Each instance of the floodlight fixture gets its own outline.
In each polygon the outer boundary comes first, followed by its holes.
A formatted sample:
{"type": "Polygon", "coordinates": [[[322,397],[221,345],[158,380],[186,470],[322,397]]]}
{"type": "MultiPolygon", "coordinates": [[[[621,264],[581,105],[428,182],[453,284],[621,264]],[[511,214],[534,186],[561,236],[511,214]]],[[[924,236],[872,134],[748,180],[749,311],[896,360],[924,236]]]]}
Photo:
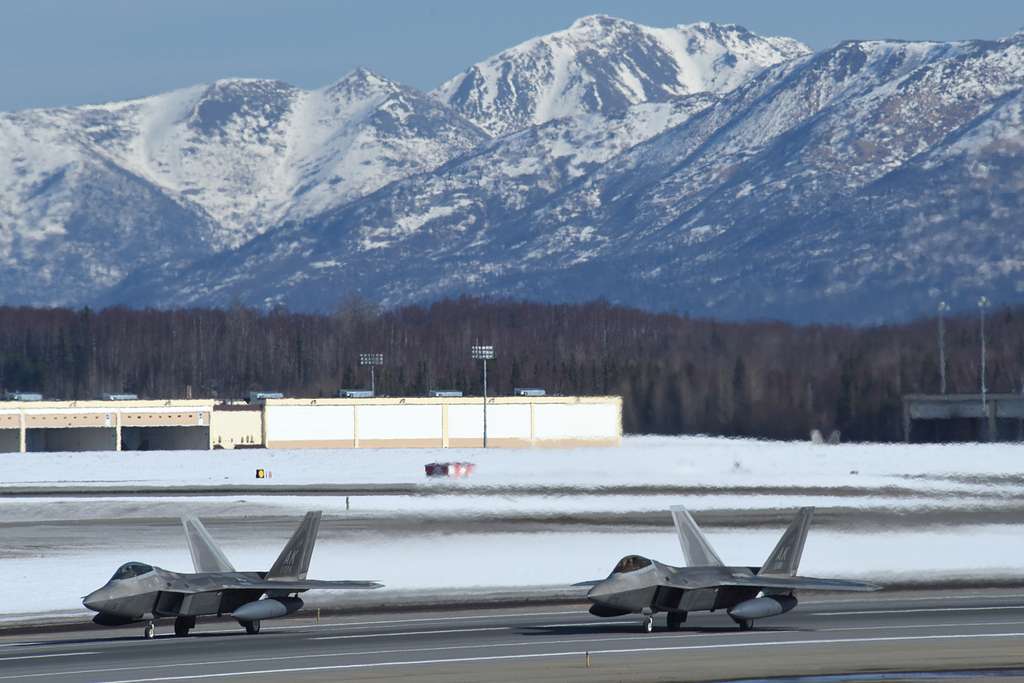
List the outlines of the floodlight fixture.
{"type": "Polygon", "coordinates": [[[490,345],[473,345],[471,348],[472,358],[478,360],[491,360],[495,358],[494,346],[490,345]]]}

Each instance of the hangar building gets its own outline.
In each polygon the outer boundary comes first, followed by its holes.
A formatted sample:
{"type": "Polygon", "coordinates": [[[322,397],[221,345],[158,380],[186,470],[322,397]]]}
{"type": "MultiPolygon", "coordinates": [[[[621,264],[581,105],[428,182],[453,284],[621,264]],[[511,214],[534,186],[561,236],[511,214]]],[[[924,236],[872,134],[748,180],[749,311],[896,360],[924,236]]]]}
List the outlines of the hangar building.
{"type": "MultiPolygon", "coordinates": [[[[369,398],[267,399],[254,404],[205,400],[25,401],[0,401],[0,452],[32,452],[106,450],[198,450],[218,448],[437,448],[482,447],[483,437],[483,400],[478,397],[433,397],[429,398],[369,398]]],[[[487,398],[488,447],[555,447],[619,445],[622,433],[622,402],[620,397],[582,397],[516,396],[487,398]]]]}

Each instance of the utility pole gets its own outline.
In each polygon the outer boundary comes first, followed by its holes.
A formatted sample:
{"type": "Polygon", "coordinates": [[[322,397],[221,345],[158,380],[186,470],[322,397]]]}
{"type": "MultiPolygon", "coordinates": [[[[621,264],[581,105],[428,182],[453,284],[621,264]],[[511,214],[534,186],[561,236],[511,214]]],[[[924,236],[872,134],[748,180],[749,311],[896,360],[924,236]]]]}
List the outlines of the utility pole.
{"type": "Polygon", "coordinates": [[[940,394],[947,394],[946,369],[944,338],[944,313],[949,310],[949,306],[945,301],[941,301],[938,306],[938,335],[940,374],[940,394]]]}
{"type": "Polygon", "coordinates": [[[483,448],[487,448],[487,360],[495,359],[494,347],[491,345],[474,345],[470,347],[473,360],[481,360],[483,365],[483,448]]]}
{"type": "Polygon", "coordinates": [[[986,349],[985,326],[985,309],[990,306],[990,302],[985,296],[981,296],[978,302],[980,317],[980,335],[981,347],[980,351],[981,365],[981,378],[980,378],[982,406],[984,414],[987,415],[987,395],[986,372],[986,349]]]}

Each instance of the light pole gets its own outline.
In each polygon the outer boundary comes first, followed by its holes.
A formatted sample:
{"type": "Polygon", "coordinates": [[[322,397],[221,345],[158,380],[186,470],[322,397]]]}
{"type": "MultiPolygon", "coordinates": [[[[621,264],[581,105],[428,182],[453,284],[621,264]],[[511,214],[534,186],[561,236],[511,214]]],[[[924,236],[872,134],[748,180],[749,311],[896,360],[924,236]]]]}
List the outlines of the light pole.
{"type": "Polygon", "coordinates": [[[981,356],[981,376],[980,380],[982,404],[983,412],[987,413],[987,405],[986,364],[986,349],[985,326],[985,309],[990,306],[990,302],[985,296],[981,296],[978,303],[980,318],[981,356]]]}
{"type": "Polygon", "coordinates": [[[487,449],[487,360],[495,359],[494,347],[491,345],[474,345],[470,347],[473,360],[481,360],[483,365],[483,447],[487,449]]]}
{"type": "Polygon", "coordinates": [[[375,397],[375,366],[383,366],[383,353],[361,353],[359,356],[359,361],[361,366],[370,366],[371,382],[371,392],[375,397]]]}
{"type": "Polygon", "coordinates": [[[944,344],[944,313],[948,311],[950,307],[945,301],[941,301],[938,306],[938,340],[940,360],[940,388],[943,395],[947,393],[945,353],[944,344]]]}

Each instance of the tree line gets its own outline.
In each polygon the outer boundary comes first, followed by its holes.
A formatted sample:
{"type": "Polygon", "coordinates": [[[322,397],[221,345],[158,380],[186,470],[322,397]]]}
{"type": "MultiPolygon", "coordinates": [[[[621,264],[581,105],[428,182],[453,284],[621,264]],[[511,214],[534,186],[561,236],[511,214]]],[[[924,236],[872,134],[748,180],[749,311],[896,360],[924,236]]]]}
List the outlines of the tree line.
{"type": "MultiPolygon", "coordinates": [[[[469,357],[473,343],[494,344],[498,358],[488,364],[489,391],[507,395],[516,387],[542,387],[549,393],[571,395],[622,395],[624,428],[629,433],[692,433],[804,440],[811,429],[840,430],[846,440],[901,440],[901,397],[908,393],[938,393],[940,378],[935,318],[879,327],[799,326],[776,322],[729,323],[641,311],[600,302],[565,305],[463,298],[386,310],[357,299],[346,300],[332,316],[274,311],[264,312],[237,306],[226,309],[151,310],[0,307],[0,389],[39,392],[52,399],[90,399],[108,391],[157,398],[241,398],[251,390],[277,390],[293,396],[335,396],[338,389],[368,387],[368,371],[357,364],[360,352],[383,352],[386,365],[376,370],[378,395],[421,396],[432,388],[481,393],[481,365],[469,357]]],[[[990,392],[1024,392],[1024,307],[991,311],[987,321],[987,384],[990,392]]],[[[976,315],[946,319],[947,386],[950,393],[977,393],[980,385],[979,323],[976,315]]]]}

